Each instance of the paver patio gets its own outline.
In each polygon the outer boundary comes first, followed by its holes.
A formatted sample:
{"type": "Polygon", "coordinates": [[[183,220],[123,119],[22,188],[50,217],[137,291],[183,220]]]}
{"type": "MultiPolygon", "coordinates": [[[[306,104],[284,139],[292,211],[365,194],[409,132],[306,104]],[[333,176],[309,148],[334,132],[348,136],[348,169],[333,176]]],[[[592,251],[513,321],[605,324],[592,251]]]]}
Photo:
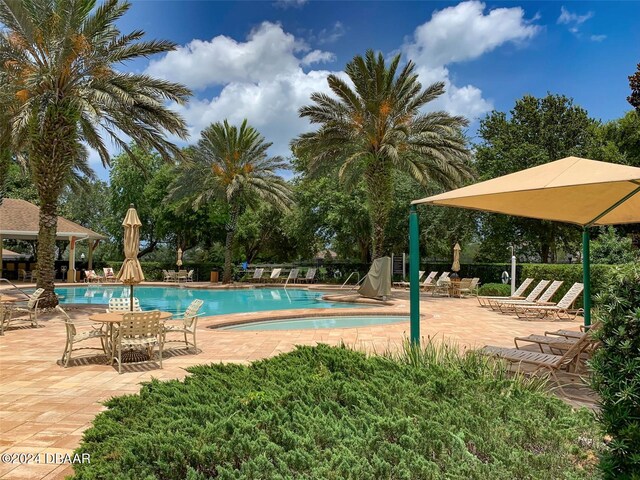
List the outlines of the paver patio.
{"type": "MultiPolygon", "coordinates": [[[[196,355],[179,344],[168,344],[175,349],[165,352],[163,370],[152,364],[127,365],[120,376],[114,367],[106,364],[106,356],[73,357],[68,369],[61,367],[59,361],[65,342],[65,328],[61,319],[51,314],[43,314],[40,328],[31,328],[28,324],[8,330],[0,339],[0,453],[72,453],[96,414],[105,408],[100,404],[113,396],[138,392],[140,382],[152,379],[180,379],[186,375],[184,368],[192,365],[222,362],[246,363],[292,350],[295,345],[325,343],[334,345],[342,343],[371,352],[399,348],[408,334],[409,322],[357,328],[277,331],[228,331],[206,328],[220,322],[222,317],[202,318],[198,325],[198,346],[201,351],[196,355]]],[[[423,337],[454,342],[465,349],[488,344],[512,347],[514,336],[561,328],[578,330],[579,322],[525,321],[478,307],[476,299],[437,298],[422,296],[421,311],[425,316],[420,323],[423,337]]],[[[1,463],[0,479],[38,478],[57,479],[72,474],[72,465],[1,463]]],[[[378,311],[382,313],[408,314],[407,292],[397,292],[395,305],[365,309],[368,314],[378,311]]],[[[359,309],[295,310],[295,315],[340,314],[357,314],[359,309]]],[[[85,319],[90,311],[104,311],[104,307],[85,307],[67,310],[74,319],[85,319]]],[[[250,314],[225,315],[223,319],[272,318],[274,312],[257,312],[250,314]]],[[[293,311],[279,311],[278,316],[292,315],[293,311]]]]}

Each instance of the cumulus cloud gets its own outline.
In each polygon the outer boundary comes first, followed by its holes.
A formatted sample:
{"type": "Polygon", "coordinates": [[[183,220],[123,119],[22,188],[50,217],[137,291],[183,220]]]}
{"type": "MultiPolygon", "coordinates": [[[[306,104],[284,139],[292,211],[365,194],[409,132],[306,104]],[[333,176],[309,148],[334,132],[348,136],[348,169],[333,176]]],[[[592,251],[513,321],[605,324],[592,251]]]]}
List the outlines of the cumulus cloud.
{"type": "Polygon", "coordinates": [[[274,3],[274,7],[275,6],[282,9],[293,8],[299,8],[306,4],[308,0],[278,0],[274,3]]]}
{"type": "Polygon", "coordinates": [[[481,90],[474,86],[468,85],[460,87],[453,84],[447,66],[454,63],[473,60],[507,43],[521,43],[534,37],[541,28],[531,22],[537,19],[526,20],[523,8],[496,8],[485,13],[486,5],[478,1],[468,1],[433,13],[430,20],[417,27],[412,38],[403,46],[402,51],[416,63],[421,82],[426,85],[438,81],[444,81],[447,92],[434,103],[431,107],[444,108],[453,113],[464,115],[472,119],[492,109],[491,102],[483,98],[481,90]]]}
{"type": "Polygon", "coordinates": [[[557,21],[558,24],[579,25],[583,23],[589,19],[593,17],[594,13],[590,11],[583,15],[579,15],[579,14],[568,11],[563,5],[561,8],[561,13],[557,21]]]}
{"type": "Polygon", "coordinates": [[[335,60],[335,55],[330,52],[326,52],[318,50],[314,50],[309,53],[305,55],[301,61],[302,65],[309,65],[313,63],[323,63],[330,62],[335,60]]]}

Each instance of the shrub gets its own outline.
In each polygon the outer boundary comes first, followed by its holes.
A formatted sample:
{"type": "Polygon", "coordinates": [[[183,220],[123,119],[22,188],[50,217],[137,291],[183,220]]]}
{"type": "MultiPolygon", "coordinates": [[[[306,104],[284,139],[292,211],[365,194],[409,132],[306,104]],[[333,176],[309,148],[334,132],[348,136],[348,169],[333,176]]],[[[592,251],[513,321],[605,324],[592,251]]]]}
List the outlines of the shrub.
{"type": "MultiPolygon", "coordinates": [[[[177,269],[176,265],[171,263],[142,261],[141,264],[145,277],[146,281],[159,281],[163,280],[163,275],[162,270],[175,270],[177,269]]],[[[211,271],[222,272],[222,265],[217,263],[201,263],[199,264],[184,264],[180,269],[189,270],[194,269],[194,281],[209,281],[211,271]]],[[[108,266],[114,268],[114,272],[118,272],[122,265],[123,261],[110,261],[104,263],[104,266],[108,266]]]]}
{"type": "Polygon", "coordinates": [[[483,296],[509,296],[511,293],[511,288],[509,284],[495,283],[490,283],[480,286],[478,291],[478,295],[483,296]]]}
{"type": "Polygon", "coordinates": [[[640,268],[637,264],[624,267],[619,267],[604,290],[596,299],[595,319],[601,323],[601,327],[596,331],[596,336],[602,343],[602,347],[596,351],[591,362],[593,372],[592,381],[594,389],[599,393],[601,405],[600,419],[605,432],[611,439],[601,459],[600,466],[606,479],[640,479],[640,268]]]}
{"type": "Polygon", "coordinates": [[[540,383],[506,376],[504,367],[476,354],[461,356],[456,348],[428,346],[425,350],[412,349],[400,355],[369,356],[346,348],[322,346],[304,348],[250,365],[220,364],[188,368],[191,375],[180,381],[154,381],[144,384],[139,394],[113,398],[87,431],[78,452],[91,454],[91,463],[75,465],[76,479],[116,478],[121,479],[291,479],[488,479],[592,479],[595,468],[586,459],[594,454],[580,445],[599,444],[595,419],[587,410],[574,411],[563,402],[540,391],[540,383]]]}

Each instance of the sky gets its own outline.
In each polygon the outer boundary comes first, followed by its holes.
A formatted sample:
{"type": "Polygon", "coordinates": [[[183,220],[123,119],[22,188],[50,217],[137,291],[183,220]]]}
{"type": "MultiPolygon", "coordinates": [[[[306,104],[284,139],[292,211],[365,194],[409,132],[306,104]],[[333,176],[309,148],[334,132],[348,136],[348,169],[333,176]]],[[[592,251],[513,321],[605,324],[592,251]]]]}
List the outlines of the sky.
{"type": "MultiPolygon", "coordinates": [[[[466,116],[471,122],[467,133],[474,141],[479,120],[492,110],[509,111],[525,93],[543,97],[548,92],[567,95],[602,122],[620,117],[631,108],[625,98],[630,94],[628,80],[640,59],[640,1],[598,1],[493,2],[317,1],[307,0],[243,1],[138,1],[118,23],[123,33],[142,28],[150,38],[171,40],[180,46],[175,51],[122,66],[122,70],[142,72],[187,85],[195,94],[186,106],[171,105],[188,121],[191,144],[198,141],[200,131],[211,123],[225,119],[238,124],[245,118],[272,143],[269,154],[290,156],[289,142],[299,134],[315,128],[297,115],[299,108],[310,103],[310,93],[318,91],[330,93],[325,78],[331,73],[340,74],[349,60],[371,48],[390,58],[399,52],[403,62],[414,61],[422,85],[444,80],[447,92],[427,107],[432,110],[442,110],[466,116]]],[[[92,164],[101,178],[107,178],[109,173],[100,166],[96,153],[91,156],[92,164]]]]}

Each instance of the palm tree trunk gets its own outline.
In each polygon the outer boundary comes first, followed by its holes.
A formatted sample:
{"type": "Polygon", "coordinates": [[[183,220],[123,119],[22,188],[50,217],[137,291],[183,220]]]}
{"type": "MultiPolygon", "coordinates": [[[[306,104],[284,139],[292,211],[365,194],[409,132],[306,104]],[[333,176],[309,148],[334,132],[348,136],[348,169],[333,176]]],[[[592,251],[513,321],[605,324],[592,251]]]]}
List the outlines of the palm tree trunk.
{"type": "Polygon", "coordinates": [[[391,207],[393,183],[389,169],[386,164],[381,161],[376,161],[369,166],[365,172],[365,181],[367,194],[368,208],[372,232],[372,260],[383,256],[387,253],[385,243],[385,231],[388,220],[391,207]]]}
{"type": "Polygon", "coordinates": [[[231,208],[229,220],[226,225],[225,257],[224,268],[222,283],[224,284],[228,284],[232,282],[232,259],[233,247],[240,209],[239,204],[234,204],[231,208]]]}
{"type": "Polygon", "coordinates": [[[48,202],[40,204],[38,243],[37,250],[37,287],[45,290],[38,305],[44,308],[55,307],[58,303],[57,297],[54,292],[55,258],[55,243],[57,227],[57,202],[48,202]]]}
{"type": "Polygon", "coordinates": [[[2,205],[4,199],[6,194],[6,185],[8,178],[9,168],[11,155],[10,150],[6,148],[0,147],[0,205],[2,205]]]}

